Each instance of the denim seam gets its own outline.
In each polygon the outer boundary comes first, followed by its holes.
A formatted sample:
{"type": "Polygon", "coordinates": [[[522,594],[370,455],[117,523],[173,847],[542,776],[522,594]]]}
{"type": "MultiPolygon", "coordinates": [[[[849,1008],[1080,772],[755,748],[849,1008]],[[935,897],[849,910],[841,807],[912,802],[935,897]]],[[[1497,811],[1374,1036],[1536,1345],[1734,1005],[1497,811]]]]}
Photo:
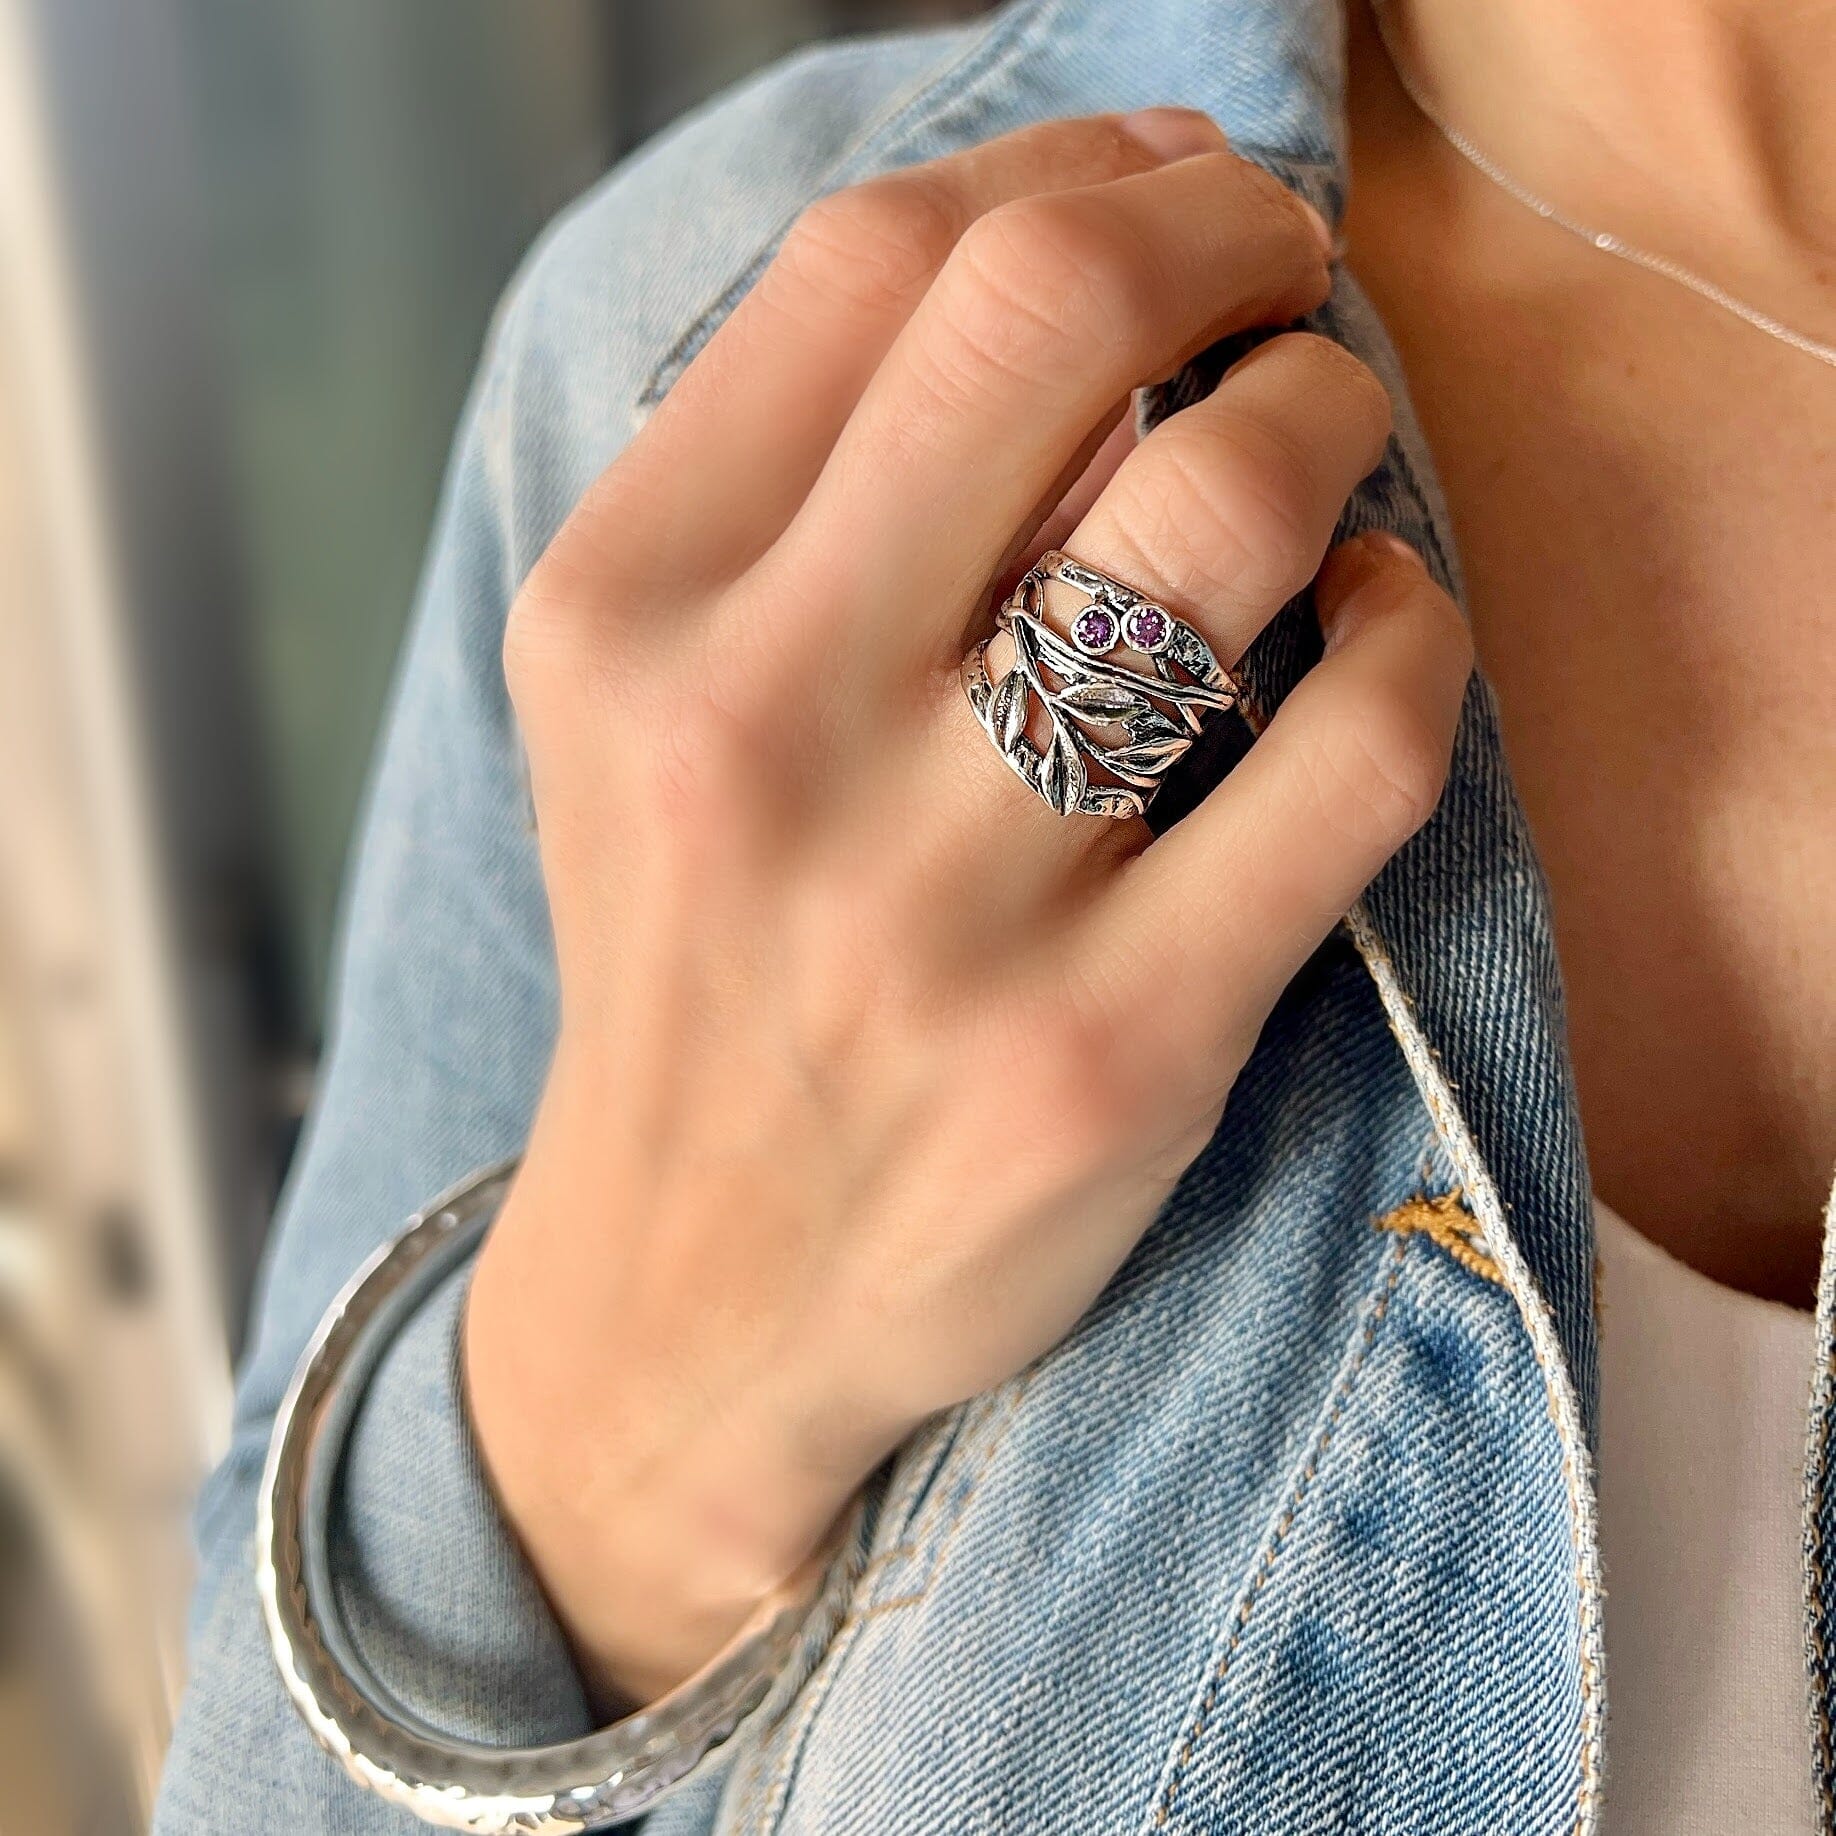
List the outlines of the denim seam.
{"type": "Polygon", "coordinates": [[[722,1823],[739,1832],[755,1831],[763,1836],[780,1827],[787,1803],[789,1778],[806,1744],[819,1708],[833,1684],[848,1647],[858,1636],[859,1620],[851,1618],[842,1622],[823,1658],[821,1672],[806,1684],[799,1700],[800,1711],[793,1726],[787,1732],[775,1766],[770,1763],[769,1749],[762,1747],[754,1754],[745,1788],[731,1820],[723,1816],[722,1823]]]}
{"type": "MultiPolygon", "coordinates": [[[[1047,29],[1063,0],[1035,0],[1035,4],[1012,12],[982,32],[955,61],[895,95],[830,164],[810,195],[819,198],[851,175],[869,155],[880,160],[898,149],[902,138],[924,127],[945,105],[963,97],[1023,55],[1030,39],[1047,29]]],[[[795,212],[782,220],[727,283],[682,329],[651,373],[636,401],[640,416],[655,408],[680,374],[759,278],[797,217],[795,212]]]]}
{"type": "MultiPolygon", "coordinates": [[[[965,1414],[983,1404],[979,1420],[963,1431],[944,1455],[930,1482],[930,1492],[915,1523],[900,1538],[898,1543],[874,1557],[861,1579],[880,1578],[898,1562],[923,1556],[931,1542],[929,1571],[921,1582],[892,1601],[871,1603],[859,1613],[877,1612],[882,1604],[914,1604],[928,1589],[961,1514],[975,1495],[1018,1410],[1020,1398],[1031,1376],[1029,1371],[965,1407],[965,1414]],[[948,1482],[953,1468],[973,1459],[973,1474],[962,1491],[953,1494],[948,1482]]],[[[857,1587],[856,1598],[863,1598],[863,1587],[857,1587]]]]}
{"type": "Polygon", "coordinates": [[[1302,1467],[1267,1538],[1248,1585],[1237,1606],[1224,1649],[1215,1662],[1172,1769],[1160,1794],[1150,1827],[1161,1830],[1170,1822],[1180,1785],[1206,1731],[1257,1602],[1272,1575],[1333,1440],[1392,1301],[1408,1252],[1410,1238],[1399,1234],[1388,1252],[1388,1269],[1367,1312],[1352,1354],[1341,1372],[1302,1467]]]}
{"type": "Polygon", "coordinates": [[[1836,1379],[1836,1356],[1826,1358],[1814,1383],[1810,1420],[1811,1456],[1807,1467],[1804,1589],[1806,1601],[1805,1650],[1814,1722],[1813,1773],[1825,1832],[1836,1830],[1836,1767],[1828,1702],[1830,1677],[1827,1647],[1821,1629],[1824,1577],[1821,1491],[1824,1485],[1826,1460],[1824,1425],[1829,1411],[1829,1392],[1836,1379]]]}
{"type": "Polygon", "coordinates": [[[910,1553],[912,1536],[952,1459],[975,1432],[971,1404],[961,1403],[936,1413],[898,1450],[880,1518],[886,1547],[869,1564],[869,1572],[876,1572],[902,1554],[910,1553]]]}
{"type": "MultiPolygon", "coordinates": [[[[1812,1701],[1813,1735],[1812,1769],[1824,1832],[1836,1832],[1836,1749],[1830,1714],[1831,1670],[1828,1646],[1823,1631],[1825,1586],[1824,1519],[1829,1471],[1829,1435],[1832,1412],[1836,1407],[1836,1257],[1826,1252],[1820,1271],[1816,1318],[1819,1345],[1827,1348],[1813,1375],[1808,1416],[1804,1495],[1804,1633],[1806,1668],[1812,1701]]],[[[1836,1194],[1833,1190],[1824,1214],[1825,1241],[1836,1228],[1836,1194]]]]}
{"type": "Polygon", "coordinates": [[[927,1504],[922,1521],[905,1540],[913,1554],[924,1553],[927,1542],[934,1542],[924,1579],[905,1594],[874,1603],[849,1617],[864,1618],[893,1608],[915,1605],[925,1597],[934,1583],[970,1505],[987,1476],[1014,1423],[1033,1373],[1030,1369],[995,1393],[1006,1405],[1005,1410],[986,1425],[985,1439],[963,1443],[962,1453],[974,1448],[978,1455],[973,1473],[961,1491],[953,1495],[943,1486],[927,1504]]]}
{"type": "Polygon", "coordinates": [[[1598,1829],[1605,1709],[1596,1503],[1579,1402],[1548,1312],[1506,1221],[1501,1199],[1431,1045],[1422,1032],[1383,939],[1362,900],[1347,914],[1346,925],[1375,983],[1394,1034],[1483,1233],[1482,1241],[1516,1304],[1544,1382],[1550,1414],[1562,1452],[1561,1471],[1567,1495],[1577,1601],[1577,1651],[1582,1715],[1573,1836],[1592,1836],[1598,1829]]]}
{"type": "Polygon", "coordinates": [[[786,1739],[768,1780],[748,1784],[740,1810],[746,1818],[740,1827],[755,1827],[764,1836],[779,1827],[788,1802],[790,1776],[807,1743],[816,1712],[836,1679],[848,1650],[866,1623],[919,1604],[928,1597],[969,1508],[1018,1414],[1035,1366],[993,1394],[1008,1405],[998,1419],[990,1422],[984,1439],[961,1442],[944,1458],[946,1467],[960,1454],[976,1448],[978,1457],[973,1475],[958,1495],[940,1494],[928,1502],[921,1525],[896,1548],[877,1558],[882,1567],[896,1555],[920,1553],[928,1537],[938,1534],[927,1573],[912,1591],[849,1610],[823,1659],[822,1674],[807,1687],[803,1711],[786,1739]],[[756,1826],[751,1825],[751,1805],[762,1791],[764,1799],[756,1826]],[[938,1521],[947,1511],[949,1520],[937,1534],[938,1521]]]}

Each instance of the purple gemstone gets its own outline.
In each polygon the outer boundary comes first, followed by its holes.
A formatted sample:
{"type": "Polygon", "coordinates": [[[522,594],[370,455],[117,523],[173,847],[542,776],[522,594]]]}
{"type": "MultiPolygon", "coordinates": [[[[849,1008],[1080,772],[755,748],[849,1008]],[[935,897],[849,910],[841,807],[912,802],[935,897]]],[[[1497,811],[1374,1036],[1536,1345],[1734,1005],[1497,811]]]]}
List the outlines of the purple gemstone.
{"type": "Polygon", "coordinates": [[[1144,606],[1132,609],[1125,620],[1123,634],[1131,647],[1146,653],[1154,653],[1165,645],[1171,634],[1171,626],[1167,615],[1157,607],[1144,606]]]}
{"type": "Polygon", "coordinates": [[[1078,648],[1088,654],[1100,655],[1114,648],[1118,638],[1118,626],[1114,615],[1100,606],[1091,605],[1078,614],[1071,627],[1071,635],[1078,648]]]}

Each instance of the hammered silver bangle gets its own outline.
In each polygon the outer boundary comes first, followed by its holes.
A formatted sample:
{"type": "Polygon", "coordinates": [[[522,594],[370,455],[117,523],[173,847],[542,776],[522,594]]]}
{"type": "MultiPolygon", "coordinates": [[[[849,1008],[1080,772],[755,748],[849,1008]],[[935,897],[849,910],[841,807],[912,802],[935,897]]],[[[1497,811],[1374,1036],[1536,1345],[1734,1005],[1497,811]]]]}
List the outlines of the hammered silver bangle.
{"type": "Polygon", "coordinates": [[[824,1547],[760,1605],[732,1641],[696,1674],[639,1712],[579,1739],[544,1747],[492,1747],[443,1733],[398,1701],[365,1662],[343,1619],[327,1550],[333,1493],[350,1425],[370,1374],[399,1329],[431,1291],[472,1253],[496,1214],[516,1165],[510,1161],[476,1173],[437,1199],[368,1259],[327,1310],[295,1371],[273,1430],[258,1503],[257,1582],[270,1642],[286,1691],[313,1734],[356,1782],[432,1825],[490,1836],[560,1836],[635,1817],[662,1801],[720,1747],[741,1737],[750,1718],[774,1691],[792,1693],[806,1679],[841,1622],[860,1570],[862,1508],[857,1500],[824,1547]]]}

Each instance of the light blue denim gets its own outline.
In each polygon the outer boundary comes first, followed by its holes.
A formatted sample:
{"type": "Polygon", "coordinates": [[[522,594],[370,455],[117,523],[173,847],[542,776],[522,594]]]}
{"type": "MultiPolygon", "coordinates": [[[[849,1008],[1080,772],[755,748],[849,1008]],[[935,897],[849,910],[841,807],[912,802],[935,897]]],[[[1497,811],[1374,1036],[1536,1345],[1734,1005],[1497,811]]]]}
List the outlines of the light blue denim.
{"type": "MultiPolygon", "coordinates": [[[[761,1712],[749,1741],[645,1821],[646,1836],[1148,1836],[1152,1832],[1589,1832],[1604,1776],[1604,1678],[1590,1452],[1595,1385],[1591,1218],[1545,893],[1503,763],[1491,694],[1474,682],[1442,807],[1283,999],[1209,1146],[1128,1264],[1068,1341],[1027,1372],[924,1429],[884,1481],[858,1601],[810,1683],[761,1712]],[[1433,1231],[1410,1200],[1460,1194],[1433,1231]]],[[[830,47],[789,61],[691,117],[616,172],[553,227],[506,300],[458,447],[354,869],[331,1058],[270,1256],[232,1451],[202,1500],[192,1679],[157,1817],[161,1836],[370,1835],[413,1828],[313,1746],[273,1673],[253,1587],[252,1501],[274,1407],[314,1322],[353,1269],[424,1198],[520,1144],[542,1079],[556,1002],[548,924],[498,650],[508,600],[560,521],[754,279],[797,209],[826,189],[1041,118],[1175,101],[1211,110],[1242,149],[1335,215],[1343,194],[1341,19],[1328,0],[1028,0],[975,25],[830,47]]],[[[456,1382],[457,1277],[396,1346],[362,1407],[336,1527],[341,1586],[372,1663],[431,1720],[503,1744],[565,1738],[590,1725],[564,1646],[481,1481],[456,1382]]],[[[1458,591],[1445,513],[1382,330],[1347,276],[1317,320],[1397,386],[1398,433],[1345,519],[1402,533],[1458,591]]],[[[1836,1578],[1820,1558],[1836,1495],[1823,1447],[1830,1383],[1819,1398],[1806,1529],[1818,1775],[1829,1803],[1829,1628],[1836,1578]]],[[[1318,651],[1306,606],[1286,611],[1243,666],[1255,698],[1272,707],[1318,651]]],[[[1209,352],[1153,398],[1151,418],[1204,392],[1230,353],[1209,352]]],[[[595,1331],[556,1294],[553,1330],[595,1331]]]]}

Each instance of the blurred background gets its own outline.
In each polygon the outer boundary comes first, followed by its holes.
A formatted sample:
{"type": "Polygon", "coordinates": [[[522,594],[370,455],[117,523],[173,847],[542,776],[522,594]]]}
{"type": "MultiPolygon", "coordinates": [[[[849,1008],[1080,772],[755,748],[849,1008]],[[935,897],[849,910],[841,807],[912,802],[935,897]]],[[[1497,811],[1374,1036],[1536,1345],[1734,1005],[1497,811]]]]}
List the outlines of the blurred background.
{"type": "Polygon", "coordinates": [[[0,1836],[123,1836],[143,1829],[182,1675],[190,1500],[227,1438],[230,1381],[268,1214],[313,1085],[340,871],[453,426],[497,292],[548,215],[682,109],[803,41],[975,13],[973,0],[19,0],[0,0],[0,1836]]]}

